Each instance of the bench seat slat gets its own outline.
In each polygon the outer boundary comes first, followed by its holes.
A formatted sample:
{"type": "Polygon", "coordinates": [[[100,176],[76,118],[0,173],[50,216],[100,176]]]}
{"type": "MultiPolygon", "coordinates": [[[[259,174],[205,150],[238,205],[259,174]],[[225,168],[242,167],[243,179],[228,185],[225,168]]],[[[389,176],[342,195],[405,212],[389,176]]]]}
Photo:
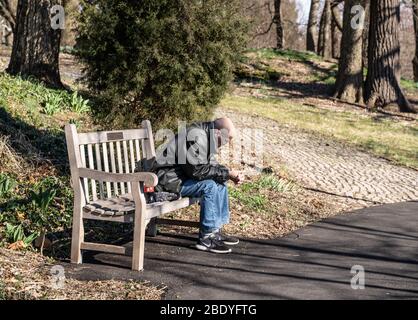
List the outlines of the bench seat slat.
{"type": "MultiPolygon", "coordinates": [[[[111,217],[119,217],[124,215],[133,214],[135,210],[135,205],[131,194],[125,194],[120,196],[91,202],[83,207],[83,211],[89,215],[84,218],[92,218],[92,216],[111,217]]],[[[152,204],[147,204],[146,219],[150,219],[191,205],[200,201],[196,198],[188,198],[186,197],[173,201],[150,203],[152,204]]]]}

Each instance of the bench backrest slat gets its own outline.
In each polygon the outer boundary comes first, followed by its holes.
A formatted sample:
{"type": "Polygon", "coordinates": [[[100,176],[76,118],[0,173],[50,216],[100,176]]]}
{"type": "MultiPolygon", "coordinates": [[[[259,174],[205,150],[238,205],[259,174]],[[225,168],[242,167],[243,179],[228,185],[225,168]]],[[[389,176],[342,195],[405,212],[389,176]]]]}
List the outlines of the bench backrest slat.
{"type": "MultiPolygon", "coordinates": [[[[80,152],[82,164],[82,167],[86,168],[86,164],[87,162],[86,160],[85,145],[80,145],[80,152]]],[[[83,178],[83,183],[84,193],[87,200],[87,201],[85,202],[89,202],[88,199],[90,198],[89,194],[90,195],[88,183],[88,179],[87,178],[83,178]]]]}
{"type": "MultiPolygon", "coordinates": [[[[88,168],[105,172],[122,173],[132,173],[135,171],[136,163],[143,158],[151,159],[155,154],[154,144],[151,125],[149,121],[143,121],[142,128],[138,129],[82,133],[77,133],[75,125],[67,125],[65,129],[73,183],[79,180],[77,168],[88,168]]],[[[92,179],[83,178],[81,185],[85,198],[86,203],[100,199],[105,199],[120,195],[132,192],[132,186],[128,183],[115,183],[96,181],[92,179]]]]}
{"type": "MultiPolygon", "coordinates": [[[[109,165],[107,145],[106,143],[101,143],[102,147],[102,152],[104,164],[104,171],[106,172],[110,172],[109,167],[109,165]]],[[[107,195],[110,195],[111,193],[111,184],[110,182],[106,182],[106,189],[107,195]]]]}
{"type": "MultiPolygon", "coordinates": [[[[89,168],[91,169],[95,169],[94,163],[93,152],[92,144],[88,144],[90,145],[87,145],[87,151],[89,164],[89,168]]],[[[97,196],[96,181],[92,179],[90,182],[91,183],[92,197],[93,201],[97,200],[97,196]]]]}
{"type": "MultiPolygon", "coordinates": [[[[100,147],[101,149],[101,144],[99,143],[97,143],[94,145],[95,149],[95,154],[96,160],[97,170],[102,171],[103,171],[102,166],[101,152],[100,147]]],[[[99,182],[99,191],[100,199],[103,199],[104,197],[104,183],[100,181],[99,182]]]]}
{"type": "MultiPolygon", "coordinates": [[[[125,172],[128,173],[134,172],[130,170],[129,162],[128,151],[127,141],[123,140],[125,141],[122,141],[123,155],[125,172]]],[[[131,186],[128,182],[127,185],[127,193],[131,193],[131,186]]]]}
{"type": "MultiPolygon", "coordinates": [[[[121,149],[121,145],[120,141],[116,141],[118,142],[115,142],[116,146],[116,150],[117,154],[116,153],[117,160],[118,172],[126,172],[123,167],[122,154],[121,149]]],[[[125,183],[120,183],[120,186],[121,194],[125,194],[125,183]]]]}

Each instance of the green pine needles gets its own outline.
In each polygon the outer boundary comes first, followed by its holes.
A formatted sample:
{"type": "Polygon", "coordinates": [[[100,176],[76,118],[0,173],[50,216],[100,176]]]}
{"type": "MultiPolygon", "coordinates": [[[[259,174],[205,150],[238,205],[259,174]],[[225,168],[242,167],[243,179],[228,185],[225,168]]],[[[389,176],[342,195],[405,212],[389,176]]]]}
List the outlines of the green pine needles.
{"type": "Polygon", "coordinates": [[[139,1],[117,0],[94,0],[82,2],[82,10],[78,18],[79,22],[76,53],[85,66],[85,82],[96,95],[98,100],[93,111],[107,119],[115,127],[127,127],[136,125],[144,119],[150,119],[156,127],[176,125],[178,120],[190,120],[207,117],[223,96],[232,77],[235,64],[245,46],[247,23],[241,13],[240,0],[143,0],[139,1]]]}

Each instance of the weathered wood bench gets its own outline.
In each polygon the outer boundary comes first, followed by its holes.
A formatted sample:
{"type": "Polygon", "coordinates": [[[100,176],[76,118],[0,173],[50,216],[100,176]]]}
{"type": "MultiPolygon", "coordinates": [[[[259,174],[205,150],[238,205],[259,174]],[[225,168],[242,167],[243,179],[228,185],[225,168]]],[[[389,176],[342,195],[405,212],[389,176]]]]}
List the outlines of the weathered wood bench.
{"type": "Polygon", "coordinates": [[[132,252],[132,270],[143,270],[146,226],[150,223],[148,231],[155,236],[157,224],[174,224],[198,227],[199,223],[187,221],[179,221],[157,218],[163,215],[178,209],[184,208],[198,202],[198,199],[182,198],[175,201],[146,204],[144,193],[147,189],[157,185],[158,179],[154,173],[148,172],[134,172],[136,163],[142,159],[151,159],[156,156],[151,125],[149,121],[143,121],[141,128],[132,130],[93,132],[89,133],[77,133],[76,126],[72,124],[66,125],[65,131],[71,174],[71,179],[74,192],[74,203],[71,257],[71,263],[82,263],[82,250],[88,250],[120,254],[128,254],[126,247],[113,245],[88,242],[84,242],[84,220],[88,219],[127,223],[134,223],[133,247],[132,252]]]}

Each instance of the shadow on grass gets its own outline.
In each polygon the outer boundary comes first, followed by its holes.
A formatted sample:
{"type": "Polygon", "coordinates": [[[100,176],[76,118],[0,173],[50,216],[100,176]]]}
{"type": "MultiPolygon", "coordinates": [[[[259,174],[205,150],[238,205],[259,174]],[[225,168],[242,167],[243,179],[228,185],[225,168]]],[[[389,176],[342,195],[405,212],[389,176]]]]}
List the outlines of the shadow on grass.
{"type": "Polygon", "coordinates": [[[40,129],[27,123],[20,119],[12,116],[2,107],[0,107],[0,134],[8,136],[12,148],[24,159],[31,163],[41,164],[47,162],[53,165],[57,170],[59,175],[68,175],[68,162],[64,132],[60,130],[40,129]]]}
{"type": "Polygon", "coordinates": [[[279,90],[290,98],[318,97],[325,98],[330,98],[334,90],[334,84],[337,71],[337,65],[333,65],[331,69],[320,65],[315,62],[320,60],[320,57],[309,53],[285,50],[278,50],[270,49],[260,57],[269,59],[272,58],[283,58],[299,62],[310,69],[314,78],[311,82],[289,81],[280,81],[286,74],[278,72],[267,63],[260,61],[251,61],[246,56],[242,60],[242,65],[235,72],[234,84],[239,85],[246,83],[247,88],[259,89],[260,85],[271,88],[273,90],[279,90]]]}

